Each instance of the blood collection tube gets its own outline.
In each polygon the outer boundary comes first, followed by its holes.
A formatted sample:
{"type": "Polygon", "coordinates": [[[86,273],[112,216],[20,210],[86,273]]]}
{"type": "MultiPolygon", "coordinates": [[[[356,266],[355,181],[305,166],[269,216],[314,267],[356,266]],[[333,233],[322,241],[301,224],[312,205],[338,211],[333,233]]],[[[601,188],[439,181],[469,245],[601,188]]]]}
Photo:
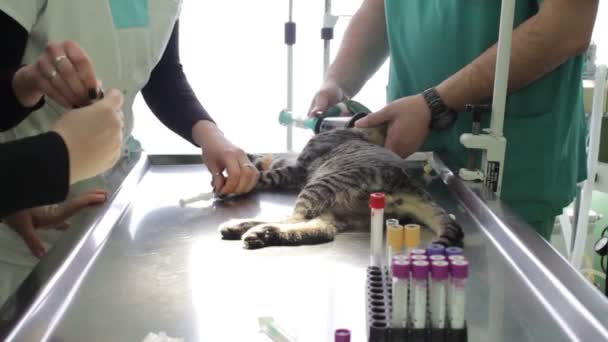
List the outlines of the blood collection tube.
{"type": "Polygon", "coordinates": [[[431,263],[435,261],[448,261],[446,257],[443,255],[430,255],[428,258],[431,263]]]}
{"type": "Polygon", "coordinates": [[[410,260],[413,261],[421,260],[422,261],[428,261],[428,257],[426,255],[418,254],[414,254],[410,255],[410,260]]]}
{"type": "Polygon", "coordinates": [[[431,264],[431,271],[430,302],[430,313],[431,327],[434,329],[444,329],[446,325],[447,294],[449,270],[449,265],[447,261],[433,261],[431,264]]]}
{"type": "Polygon", "coordinates": [[[415,248],[411,250],[409,254],[412,255],[427,255],[427,253],[425,249],[419,248],[415,248]]]}
{"type": "Polygon", "coordinates": [[[447,256],[454,255],[463,255],[463,249],[459,247],[447,247],[445,250],[445,252],[447,256]]]}
{"type": "Polygon", "coordinates": [[[393,262],[391,266],[392,272],[392,307],[391,328],[407,328],[408,312],[408,289],[410,265],[409,261],[396,259],[393,262]]]}
{"type": "Polygon", "coordinates": [[[448,305],[449,307],[448,311],[449,315],[450,327],[457,330],[464,328],[464,322],[466,294],[466,283],[468,276],[468,262],[465,260],[456,260],[451,263],[450,272],[451,272],[450,291],[450,297],[448,305]]]}
{"type": "Polygon", "coordinates": [[[402,253],[403,249],[404,237],[404,233],[403,226],[399,225],[399,221],[395,219],[386,219],[387,233],[387,256],[388,258],[387,265],[390,266],[392,261],[392,256],[402,253]]]}
{"type": "Polygon", "coordinates": [[[393,256],[392,259],[391,263],[397,260],[402,261],[410,261],[410,259],[408,255],[401,253],[393,256]]]}
{"type": "Polygon", "coordinates": [[[337,342],[350,342],[351,333],[350,330],[346,329],[337,329],[335,332],[335,337],[334,341],[337,342]]]}
{"type": "Polygon", "coordinates": [[[375,266],[379,267],[382,265],[383,253],[383,227],[384,219],[385,197],[384,193],[372,193],[370,196],[369,204],[371,211],[371,237],[370,246],[371,250],[370,261],[371,266],[375,266]]]}
{"type": "Polygon", "coordinates": [[[418,248],[420,241],[420,226],[415,224],[409,224],[404,226],[404,236],[406,252],[409,255],[412,250],[418,248]]]}
{"type": "Polygon", "coordinates": [[[445,248],[443,245],[439,244],[431,244],[427,247],[426,251],[428,252],[426,253],[428,256],[435,255],[444,255],[445,253],[445,248]]]}
{"type": "Polygon", "coordinates": [[[451,256],[447,256],[447,260],[451,263],[452,261],[461,260],[466,260],[466,257],[462,255],[449,255],[451,256]]]}
{"type": "Polygon", "coordinates": [[[412,302],[411,306],[412,323],[414,329],[424,329],[426,326],[427,300],[427,287],[428,281],[429,263],[426,261],[418,260],[416,261],[412,261],[411,266],[412,270],[411,291],[411,298],[412,302]]]}

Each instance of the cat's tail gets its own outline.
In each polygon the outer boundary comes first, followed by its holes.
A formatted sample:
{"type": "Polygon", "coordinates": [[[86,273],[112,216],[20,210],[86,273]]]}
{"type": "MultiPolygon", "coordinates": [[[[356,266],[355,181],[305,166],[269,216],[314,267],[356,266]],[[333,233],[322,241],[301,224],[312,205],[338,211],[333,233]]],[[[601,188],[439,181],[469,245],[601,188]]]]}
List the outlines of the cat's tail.
{"type": "Polygon", "coordinates": [[[387,198],[387,211],[399,217],[409,217],[420,223],[430,229],[435,233],[437,238],[435,242],[446,246],[455,246],[462,247],[464,235],[462,228],[442,207],[435,203],[429,194],[425,191],[420,189],[417,193],[409,193],[409,192],[390,194],[387,198]]]}

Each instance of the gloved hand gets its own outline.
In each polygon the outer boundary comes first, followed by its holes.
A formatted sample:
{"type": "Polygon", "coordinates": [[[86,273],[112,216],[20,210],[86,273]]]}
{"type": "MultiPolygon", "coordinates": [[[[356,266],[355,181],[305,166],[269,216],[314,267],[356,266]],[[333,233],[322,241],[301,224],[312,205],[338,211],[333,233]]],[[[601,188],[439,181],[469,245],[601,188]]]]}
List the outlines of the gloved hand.
{"type": "Polygon", "coordinates": [[[4,219],[4,222],[22,237],[30,250],[36,257],[41,258],[46,253],[44,245],[41,239],[36,233],[36,229],[51,229],[64,230],[69,227],[68,219],[84,208],[98,205],[103,203],[107,198],[107,193],[101,189],[83,194],[59,204],[43,206],[24,210],[10,215],[4,219]]]}
{"type": "Polygon", "coordinates": [[[123,95],[118,90],[110,90],[103,99],[89,106],[67,112],[55,123],[53,130],[61,135],[67,147],[70,163],[70,184],[98,175],[112,167],[117,161],[120,156],[122,141],[122,134],[123,120],[121,108],[123,101],[123,95]]]}
{"type": "Polygon", "coordinates": [[[202,120],[197,123],[193,129],[193,138],[201,147],[203,160],[212,174],[214,191],[220,195],[239,194],[247,193],[253,189],[257,183],[259,176],[259,172],[251,162],[243,150],[235,146],[228,140],[214,123],[202,120]],[[225,169],[229,177],[226,179],[222,173],[225,169]]]}
{"type": "Polygon", "coordinates": [[[315,95],[311,104],[308,114],[309,117],[316,116],[323,112],[329,108],[344,100],[345,94],[344,92],[338,84],[331,80],[326,80],[323,84],[319,90],[315,95]]]}
{"type": "Polygon", "coordinates": [[[96,90],[101,86],[96,77],[92,61],[85,51],[72,40],[58,43],[49,43],[42,54],[34,64],[27,65],[18,70],[13,79],[13,88],[16,96],[24,107],[34,107],[44,94],[51,98],[66,109],[74,108],[89,104],[90,98],[89,93],[96,90]]]}

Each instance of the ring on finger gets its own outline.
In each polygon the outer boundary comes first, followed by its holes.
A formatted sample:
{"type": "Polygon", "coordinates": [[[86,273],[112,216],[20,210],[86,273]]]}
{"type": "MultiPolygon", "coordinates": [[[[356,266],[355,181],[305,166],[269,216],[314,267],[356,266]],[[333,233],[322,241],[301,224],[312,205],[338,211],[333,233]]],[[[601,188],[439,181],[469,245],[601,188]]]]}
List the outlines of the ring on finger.
{"type": "Polygon", "coordinates": [[[61,62],[62,61],[67,58],[65,55],[61,55],[57,57],[54,60],[55,67],[56,66],[58,66],[61,62]]]}
{"type": "Polygon", "coordinates": [[[53,80],[56,77],[58,73],[56,69],[52,69],[49,74],[48,77],[49,80],[53,80]]]}
{"type": "Polygon", "coordinates": [[[214,177],[216,177],[221,176],[221,172],[216,172],[211,175],[214,177]]]}

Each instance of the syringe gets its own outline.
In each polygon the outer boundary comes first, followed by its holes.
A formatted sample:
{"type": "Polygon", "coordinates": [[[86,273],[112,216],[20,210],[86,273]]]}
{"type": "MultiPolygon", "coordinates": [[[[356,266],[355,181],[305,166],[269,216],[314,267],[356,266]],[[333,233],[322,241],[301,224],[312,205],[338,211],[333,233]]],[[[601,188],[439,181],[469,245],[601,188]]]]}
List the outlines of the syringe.
{"type": "Polygon", "coordinates": [[[260,317],[259,322],[260,330],[274,342],[294,342],[297,340],[293,337],[289,336],[290,335],[275,323],[273,317],[260,317]]]}
{"type": "Polygon", "coordinates": [[[190,198],[182,199],[179,200],[179,204],[182,208],[189,204],[201,201],[205,201],[213,199],[215,195],[214,194],[213,192],[208,192],[206,193],[202,193],[196,196],[190,198]]]}

